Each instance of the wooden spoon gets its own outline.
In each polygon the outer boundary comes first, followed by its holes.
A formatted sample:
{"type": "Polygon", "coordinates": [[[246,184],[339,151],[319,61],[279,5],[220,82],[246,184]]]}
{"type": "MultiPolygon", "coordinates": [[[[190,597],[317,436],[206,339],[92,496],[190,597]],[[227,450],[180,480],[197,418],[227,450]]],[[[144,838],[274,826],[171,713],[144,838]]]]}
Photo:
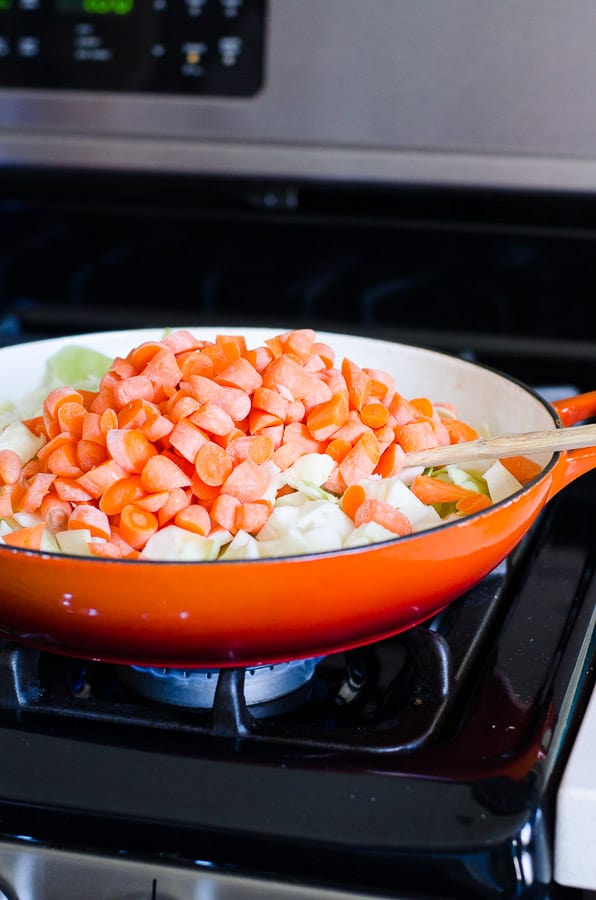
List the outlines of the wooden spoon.
{"type": "Polygon", "coordinates": [[[557,428],[550,431],[530,432],[452,444],[406,454],[404,466],[416,466],[433,467],[482,460],[494,459],[545,452],[552,452],[596,446],[596,424],[564,428],[557,428]]]}

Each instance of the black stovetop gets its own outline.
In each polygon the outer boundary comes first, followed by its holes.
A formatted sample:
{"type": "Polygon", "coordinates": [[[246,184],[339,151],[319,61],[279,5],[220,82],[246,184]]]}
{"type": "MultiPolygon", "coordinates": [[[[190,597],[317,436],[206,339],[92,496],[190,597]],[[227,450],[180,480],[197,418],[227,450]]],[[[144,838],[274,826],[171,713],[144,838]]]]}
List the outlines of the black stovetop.
{"type": "Polygon", "coordinates": [[[111,665],[71,660],[5,644],[0,657],[0,831],[3,836],[144,857],[289,878],[360,889],[461,897],[543,895],[531,892],[551,878],[553,805],[558,780],[593,683],[595,646],[591,634],[596,596],[591,518],[596,489],[596,478],[588,475],[551,502],[540,521],[509,561],[430,623],[389,640],[320,661],[301,706],[269,715],[245,707],[240,687],[244,673],[231,671],[220,681],[214,711],[196,712],[144,700],[124,686],[111,665]],[[518,856],[530,852],[537,870],[528,884],[518,856]]]}
{"type": "MultiPolygon", "coordinates": [[[[434,620],[402,636],[322,660],[292,710],[246,708],[242,695],[244,673],[233,670],[220,679],[214,710],[203,712],[174,708],[144,699],[124,684],[113,666],[58,657],[6,644],[0,646],[0,838],[236,873],[255,873],[296,882],[414,897],[551,897],[553,808],[559,778],[594,681],[594,555],[591,523],[596,493],[596,474],[585,476],[556,497],[511,560],[434,620]]],[[[555,384],[586,391],[596,387],[595,347],[596,211],[574,208],[572,228],[550,203],[531,202],[528,220],[508,219],[502,193],[483,210],[484,198],[451,197],[431,207],[425,192],[414,195],[335,193],[250,186],[222,193],[208,187],[189,194],[187,183],[122,198],[120,203],[83,180],[73,186],[59,176],[48,186],[5,184],[0,213],[0,345],[51,336],[117,328],[187,324],[302,326],[380,336],[466,355],[537,386],[555,384]]]]}

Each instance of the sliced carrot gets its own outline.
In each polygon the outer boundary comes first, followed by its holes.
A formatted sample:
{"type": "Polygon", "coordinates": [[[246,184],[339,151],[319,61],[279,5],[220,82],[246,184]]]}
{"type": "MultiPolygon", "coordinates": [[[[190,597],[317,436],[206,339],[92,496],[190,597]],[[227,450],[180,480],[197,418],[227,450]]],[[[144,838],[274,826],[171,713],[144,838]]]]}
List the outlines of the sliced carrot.
{"type": "Polygon", "coordinates": [[[335,360],[335,352],[328,344],[319,341],[315,341],[312,346],[312,352],[317,354],[324,361],[327,368],[330,369],[333,367],[335,360]]]}
{"type": "Polygon", "coordinates": [[[287,443],[282,443],[274,452],[272,456],[272,460],[279,469],[283,471],[292,465],[302,456],[307,452],[302,444],[297,442],[288,441],[287,443]]]}
{"type": "Polygon", "coordinates": [[[189,382],[192,395],[202,403],[213,402],[220,404],[235,422],[240,422],[248,416],[251,408],[250,396],[240,389],[222,386],[208,378],[198,375],[190,375],[189,382]]]}
{"type": "Polygon", "coordinates": [[[478,492],[455,485],[430,476],[418,475],[413,480],[411,486],[412,492],[424,503],[428,504],[457,502],[475,496],[478,492]]]}
{"type": "Polygon", "coordinates": [[[289,401],[275,390],[267,387],[260,387],[255,390],[252,399],[252,404],[253,410],[256,409],[269,413],[277,418],[279,422],[285,422],[288,410],[289,401]]]}
{"type": "Polygon", "coordinates": [[[380,450],[375,435],[371,432],[362,435],[357,442],[339,465],[339,473],[347,486],[354,484],[371,475],[378,464],[380,459],[380,450]]]}
{"type": "Polygon", "coordinates": [[[222,406],[215,402],[208,402],[201,405],[198,410],[194,412],[190,418],[193,424],[207,432],[214,435],[223,436],[230,433],[234,428],[234,421],[229,414],[222,406]]]}
{"type": "Polygon", "coordinates": [[[59,407],[66,402],[73,402],[78,404],[82,404],[83,399],[80,393],[72,387],[66,386],[56,388],[49,392],[44,401],[43,406],[44,414],[48,416],[51,420],[56,418],[59,407]]]}
{"type": "Polygon", "coordinates": [[[101,509],[89,504],[78,504],[72,511],[67,524],[67,528],[72,530],[81,529],[87,529],[95,537],[99,537],[110,541],[111,535],[111,526],[107,515],[101,509]]]}
{"type": "Polygon", "coordinates": [[[118,417],[116,411],[111,407],[104,409],[100,416],[100,428],[105,438],[111,430],[118,428],[118,417]]]}
{"type": "Polygon", "coordinates": [[[109,516],[119,515],[125,506],[134,502],[145,495],[145,491],[141,483],[140,475],[130,475],[111,485],[102,495],[99,499],[99,509],[109,516]]]}
{"type": "Polygon", "coordinates": [[[133,365],[137,373],[142,371],[150,361],[165,345],[159,341],[148,341],[142,343],[130,351],[127,358],[133,365]]]}
{"type": "Polygon", "coordinates": [[[87,412],[83,422],[81,436],[82,440],[92,441],[100,445],[105,446],[105,433],[101,427],[101,417],[99,413],[87,412]]]}
{"type": "Polygon", "coordinates": [[[274,357],[271,351],[268,347],[263,346],[246,351],[243,355],[251,364],[257,371],[261,374],[274,357]]]}
{"type": "Polygon", "coordinates": [[[44,522],[38,524],[19,528],[3,536],[3,540],[7,545],[26,549],[37,550],[41,549],[41,543],[45,528],[44,522]]]}
{"type": "Polygon", "coordinates": [[[217,487],[224,484],[232,472],[233,468],[233,462],[226,450],[210,440],[200,446],[195,459],[195,468],[198,476],[207,486],[217,487]]]}
{"type": "Polygon", "coordinates": [[[469,515],[483,510],[491,506],[492,502],[488,496],[475,491],[473,496],[467,497],[457,501],[456,506],[457,511],[463,515],[469,515]]]}
{"type": "Polygon", "coordinates": [[[281,423],[277,415],[257,409],[251,409],[248,418],[248,427],[250,434],[257,434],[267,428],[273,427],[281,423]]]}
{"type": "Polygon", "coordinates": [[[380,402],[369,402],[364,405],[361,411],[361,417],[364,424],[376,430],[387,424],[390,417],[389,410],[380,402]]]}
{"type": "Polygon", "coordinates": [[[449,435],[450,441],[453,444],[475,440],[479,438],[479,434],[473,427],[458,419],[452,419],[444,418],[442,421],[449,435]]]}
{"type": "MultiPolygon", "coordinates": [[[[78,479],[63,477],[57,477],[53,483],[53,487],[57,495],[60,499],[74,503],[85,502],[94,499],[92,495],[78,479]]],[[[83,478],[86,476],[79,476],[83,478]]]]}
{"type": "Polygon", "coordinates": [[[317,378],[312,390],[305,396],[301,399],[307,413],[313,408],[326,402],[332,399],[333,395],[329,385],[321,379],[317,378]]]}
{"type": "Polygon", "coordinates": [[[177,356],[177,361],[184,379],[188,379],[190,375],[195,374],[210,378],[214,372],[214,366],[212,358],[200,350],[195,350],[177,356]]]}
{"type": "Polygon", "coordinates": [[[163,337],[162,342],[164,345],[177,355],[180,353],[191,350],[200,345],[200,341],[197,340],[192,333],[185,329],[178,329],[163,337]]]}
{"type": "Polygon", "coordinates": [[[312,350],[316,335],[315,330],[305,328],[303,329],[298,329],[287,332],[282,338],[283,347],[285,352],[289,353],[293,353],[305,361],[312,355],[312,350]]]}
{"type": "MultiPolygon", "coordinates": [[[[130,360],[119,357],[115,357],[110,366],[109,371],[110,375],[114,373],[119,376],[120,379],[126,379],[136,375],[136,368],[130,360]]],[[[109,382],[112,386],[117,383],[114,381],[109,382]]]]}
{"type": "Polygon", "coordinates": [[[320,453],[324,452],[325,446],[324,442],[319,441],[314,438],[305,424],[297,422],[293,422],[285,426],[283,439],[282,443],[292,443],[301,445],[304,453],[320,453]]]}
{"type": "Polygon", "coordinates": [[[354,522],[357,527],[373,521],[399,536],[404,536],[412,533],[412,526],[409,520],[403,513],[384,501],[376,499],[366,499],[358,508],[355,513],[354,522]]]}
{"type": "Polygon", "coordinates": [[[46,432],[43,415],[39,415],[34,417],[22,420],[22,422],[31,432],[37,436],[46,436],[46,432]]]}
{"type": "Polygon", "coordinates": [[[152,403],[150,406],[148,402],[138,398],[131,400],[122,406],[117,413],[117,423],[116,427],[121,429],[126,428],[141,428],[147,418],[150,411],[154,414],[159,411],[152,403]]]}
{"type": "Polygon", "coordinates": [[[272,361],[263,372],[263,386],[279,390],[282,386],[289,394],[288,399],[302,399],[306,396],[316,387],[317,381],[313,375],[305,371],[303,365],[295,361],[289,354],[285,353],[272,361]]]}
{"type": "Polygon", "coordinates": [[[530,459],[524,456],[516,456],[501,459],[500,462],[510,473],[515,478],[523,485],[527,484],[539,475],[542,471],[542,467],[530,459]]]}
{"type": "Polygon", "coordinates": [[[147,494],[135,500],[136,505],[152,512],[156,512],[161,509],[167,502],[170,496],[170,491],[166,490],[147,494]]]}
{"type": "Polygon", "coordinates": [[[141,430],[151,442],[159,441],[172,433],[175,424],[166,416],[157,413],[148,416],[147,420],[141,425],[141,430]]]}
{"type": "Polygon", "coordinates": [[[364,433],[371,433],[372,429],[362,421],[360,414],[355,410],[351,410],[346,423],[333,434],[333,439],[347,440],[352,446],[364,433]]]}
{"type": "Polygon", "coordinates": [[[83,474],[77,480],[79,485],[86,493],[86,499],[94,498],[98,499],[111,485],[127,476],[127,473],[115,460],[109,459],[83,474]]]}
{"type": "Polygon", "coordinates": [[[47,458],[46,462],[47,470],[55,475],[60,476],[75,478],[83,474],[82,470],[77,460],[76,447],[75,443],[70,441],[62,444],[54,450],[47,458]]]}
{"type": "Polygon", "coordinates": [[[398,473],[403,468],[405,457],[405,453],[402,447],[398,444],[393,442],[383,451],[378,464],[373,473],[377,474],[384,478],[392,477],[398,473]]]}
{"type": "Polygon", "coordinates": [[[252,393],[263,384],[263,379],[261,375],[247,359],[240,357],[229,365],[215,377],[215,381],[220,384],[229,387],[235,387],[241,389],[250,394],[252,393]]]}
{"type": "Polygon", "coordinates": [[[396,441],[394,429],[388,425],[375,429],[374,433],[377,439],[381,453],[383,453],[390,445],[395,444],[396,441]]]}
{"type": "Polygon", "coordinates": [[[235,524],[236,518],[236,511],[241,505],[240,500],[229,494],[219,494],[214,500],[211,508],[210,515],[211,519],[218,525],[231,533],[235,533],[237,529],[235,524]]]}
{"type": "Polygon", "coordinates": [[[401,395],[397,392],[395,392],[389,404],[389,411],[396,421],[396,425],[401,426],[417,420],[419,417],[419,411],[413,406],[401,395]]]}
{"type": "Polygon", "coordinates": [[[246,340],[243,335],[223,334],[217,334],[215,340],[216,345],[225,346],[235,345],[239,354],[244,354],[247,349],[246,340]]]}
{"type": "Polygon", "coordinates": [[[174,519],[174,523],[178,526],[186,529],[194,533],[205,536],[208,535],[211,529],[211,520],[208,511],[202,506],[197,503],[191,503],[182,510],[177,513],[174,519]]]}
{"type": "MultiPolygon", "coordinates": [[[[162,527],[173,519],[178,512],[186,507],[191,501],[189,494],[182,488],[173,488],[169,493],[168,498],[164,504],[157,511],[158,522],[160,527],[162,527]]],[[[144,505],[141,501],[140,505],[143,507],[144,505]]],[[[156,510],[149,510],[154,512],[156,510]]]]}
{"type": "Polygon", "coordinates": [[[349,410],[345,397],[341,392],[334,395],[328,400],[311,408],[308,412],[306,422],[308,429],[314,438],[319,441],[326,441],[342,427],[348,420],[349,410]]]}
{"type": "Polygon", "coordinates": [[[353,446],[348,440],[340,438],[335,438],[330,441],[325,450],[325,453],[331,456],[338,463],[342,461],[353,446]]]}
{"type": "Polygon", "coordinates": [[[270,438],[272,442],[274,450],[281,446],[284,433],[284,427],[283,423],[278,425],[274,425],[268,426],[259,430],[258,435],[254,436],[261,438],[261,437],[270,438]]]}
{"type": "Polygon", "coordinates": [[[43,473],[36,473],[29,481],[22,495],[20,496],[16,505],[16,510],[24,512],[34,512],[38,510],[41,504],[43,499],[49,491],[55,479],[54,475],[43,473]]]}
{"type": "Polygon", "coordinates": [[[414,407],[418,411],[419,415],[425,418],[432,418],[434,411],[434,407],[431,401],[425,397],[417,397],[409,400],[410,405],[414,407]]]}
{"type": "Polygon", "coordinates": [[[395,431],[396,439],[406,453],[426,449],[430,449],[439,445],[439,441],[432,426],[431,422],[425,420],[423,421],[415,421],[402,425],[396,426],[395,431]]]}
{"type": "Polygon", "coordinates": [[[157,517],[152,513],[137,506],[133,502],[124,506],[120,513],[119,528],[119,532],[122,538],[136,550],[141,550],[145,545],[149,539],[157,530],[159,526],[157,517]]]}
{"type": "Polygon", "coordinates": [[[16,510],[16,504],[24,489],[20,484],[5,484],[0,486],[0,518],[10,518],[16,510]]]}
{"type": "Polygon", "coordinates": [[[270,474],[265,468],[255,463],[250,458],[236,465],[223,483],[221,489],[222,493],[229,494],[235,497],[243,503],[256,501],[262,499],[270,483],[270,474]]]}
{"type": "Polygon", "coordinates": [[[341,508],[353,521],[355,517],[356,511],[362,504],[366,498],[366,492],[363,486],[359,484],[351,484],[343,494],[340,503],[341,508]]]}
{"type": "Polygon", "coordinates": [[[213,365],[213,375],[216,376],[227,368],[231,363],[240,358],[241,354],[240,348],[236,342],[230,341],[222,341],[204,348],[204,353],[211,358],[213,365]]]}
{"type": "Polygon", "coordinates": [[[168,401],[166,406],[168,416],[174,423],[193,414],[200,409],[202,405],[200,401],[182,391],[177,391],[168,401]]]}
{"type": "Polygon", "coordinates": [[[157,450],[140,429],[120,429],[114,428],[106,436],[106,445],[109,455],[126,471],[132,473],[140,473],[147,462],[151,457],[157,454],[157,450]]]}
{"type": "Polygon", "coordinates": [[[195,472],[191,480],[191,488],[192,494],[201,500],[206,507],[219,495],[221,486],[217,485],[215,486],[206,484],[199,476],[196,472],[195,472]]]}
{"type": "Polygon", "coordinates": [[[372,392],[374,396],[378,397],[384,402],[389,403],[395,392],[395,381],[393,377],[383,370],[372,368],[364,367],[363,370],[371,379],[372,383],[372,392]]]}
{"type": "Polygon", "coordinates": [[[302,424],[305,416],[306,411],[304,403],[300,400],[293,400],[289,402],[285,419],[286,424],[298,423],[302,424]]]}
{"type": "Polygon", "coordinates": [[[367,402],[370,395],[370,387],[371,379],[363,370],[353,362],[347,358],[342,361],[341,371],[345,379],[349,396],[350,407],[360,411],[367,402]]]}
{"type": "Polygon", "coordinates": [[[157,385],[162,388],[166,387],[175,387],[181,379],[182,373],[179,367],[174,353],[166,347],[161,347],[151,358],[144,367],[140,373],[151,381],[154,386],[157,385]]]}
{"type": "Polygon", "coordinates": [[[155,455],[148,459],[140,474],[141,485],[146,493],[154,493],[162,491],[170,491],[176,488],[182,488],[190,486],[191,480],[177,462],[164,455],[155,455]]]}
{"type": "Polygon", "coordinates": [[[260,531],[267,521],[271,513],[271,505],[262,501],[241,503],[236,509],[234,523],[235,530],[242,530],[254,535],[260,531]]]}
{"type": "Polygon", "coordinates": [[[234,464],[249,458],[258,463],[264,463],[272,457],[275,448],[273,440],[269,435],[257,434],[255,435],[243,435],[235,439],[226,445],[226,449],[234,464]]]}
{"type": "Polygon", "coordinates": [[[114,400],[113,391],[111,387],[106,387],[99,390],[90,406],[89,411],[101,414],[107,409],[113,409],[114,405],[114,400]]]}
{"type": "Polygon", "coordinates": [[[5,448],[0,451],[0,482],[7,484],[13,484],[17,482],[21,473],[22,463],[21,459],[15,451],[5,448]]]}
{"type": "Polygon", "coordinates": [[[199,448],[210,439],[204,431],[191,421],[186,419],[182,419],[177,422],[169,436],[169,444],[187,461],[194,464],[199,448]]]}
{"type": "Polygon", "coordinates": [[[83,422],[88,413],[82,403],[72,402],[68,401],[61,404],[58,408],[56,418],[61,432],[67,432],[76,438],[80,438],[82,434],[83,422]]]}
{"type": "Polygon", "coordinates": [[[54,532],[60,531],[66,529],[67,523],[73,509],[73,504],[67,501],[61,499],[52,492],[45,495],[42,500],[40,505],[39,510],[49,529],[54,532]]]}

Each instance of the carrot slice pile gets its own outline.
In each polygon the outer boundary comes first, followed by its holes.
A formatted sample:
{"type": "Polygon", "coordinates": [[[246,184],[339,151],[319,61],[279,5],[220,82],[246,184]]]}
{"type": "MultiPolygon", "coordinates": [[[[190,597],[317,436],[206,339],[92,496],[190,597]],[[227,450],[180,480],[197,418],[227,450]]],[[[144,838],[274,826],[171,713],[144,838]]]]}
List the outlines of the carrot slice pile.
{"type": "MultiPolygon", "coordinates": [[[[14,451],[0,450],[0,517],[7,518],[19,512],[38,513],[50,531],[84,529],[94,537],[93,554],[136,559],[151,536],[170,523],[204,537],[219,528],[258,534],[271,513],[271,464],[283,471],[307,453],[327,453],[336,465],[324,487],[342,497],[341,506],[357,525],[375,521],[396,534],[410,533],[408,520],[388,504],[367,498],[359,482],[371,476],[391,477],[400,471],[406,452],[469,439],[474,429],[453,417],[443,419],[428,397],[408,401],[396,392],[392,376],[380,370],[362,368],[349,358],[336,365],[334,350],[316,339],[314,330],[300,329],[278,335],[256,348],[248,348],[242,336],[220,335],[208,342],[182,330],[131,349],[126,357],[116,357],[94,393],[65,386],[51,391],[44,401],[42,415],[23,423],[46,441],[35,457],[24,465],[14,451]]],[[[456,502],[461,509],[475,510],[482,501],[463,489],[422,477],[415,480],[411,489],[427,503],[456,502]]],[[[43,526],[20,527],[3,538],[7,544],[35,549],[41,545],[43,526]]],[[[524,478],[533,477],[531,468],[523,471],[518,467],[524,478]]]]}

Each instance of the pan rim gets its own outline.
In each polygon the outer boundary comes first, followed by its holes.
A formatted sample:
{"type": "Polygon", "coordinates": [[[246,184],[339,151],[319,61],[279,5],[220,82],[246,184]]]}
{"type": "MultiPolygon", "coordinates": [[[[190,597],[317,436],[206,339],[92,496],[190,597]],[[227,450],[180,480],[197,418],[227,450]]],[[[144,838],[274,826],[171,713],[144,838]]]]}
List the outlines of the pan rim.
{"type": "MultiPolygon", "coordinates": [[[[386,548],[449,529],[465,527],[469,523],[490,515],[495,511],[514,503],[517,498],[529,492],[551,472],[561,457],[561,451],[555,451],[546,465],[533,479],[516,492],[484,509],[460,519],[441,524],[408,535],[364,545],[325,551],[248,559],[220,560],[190,560],[140,559],[132,560],[60,553],[7,546],[0,544],[0,562],[6,555],[56,561],[75,561],[81,564],[105,564],[122,566],[199,567],[246,565],[296,564],[311,561],[376,551],[380,548],[386,548]]],[[[555,408],[535,389],[518,378],[490,365],[461,358],[456,354],[437,350],[426,345],[405,343],[349,332],[317,331],[317,338],[357,339],[389,348],[401,348],[407,350],[419,350],[441,359],[454,360],[473,369],[480,369],[499,377],[516,386],[540,403],[552,418],[556,428],[565,427],[555,408]]],[[[101,338],[108,340],[113,336],[121,337],[130,334],[165,332],[168,326],[151,328],[114,330],[103,332],[89,332],[26,342],[10,346],[4,349],[26,348],[31,349],[54,343],[59,346],[66,340],[76,341],[101,338]]],[[[255,332],[277,334],[288,329],[266,326],[208,326],[196,325],[176,326],[176,330],[184,328],[192,332],[202,328],[211,331],[248,334],[255,332]]]]}

